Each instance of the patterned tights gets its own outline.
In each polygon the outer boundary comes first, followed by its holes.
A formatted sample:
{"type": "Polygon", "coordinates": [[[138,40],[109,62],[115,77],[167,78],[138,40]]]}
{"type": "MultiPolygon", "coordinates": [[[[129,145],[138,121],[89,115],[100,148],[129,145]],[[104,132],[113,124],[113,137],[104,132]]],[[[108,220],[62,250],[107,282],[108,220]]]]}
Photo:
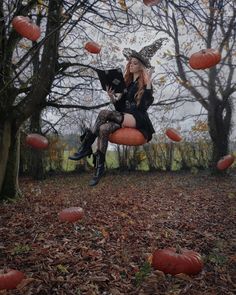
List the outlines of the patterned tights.
{"type": "Polygon", "coordinates": [[[118,111],[102,110],[99,114],[92,129],[92,133],[96,134],[98,137],[98,142],[99,146],[98,148],[101,152],[105,154],[107,149],[108,143],[109,134],[113,133],[116,130],[120,128],[123,121],[123,119],[124,115],[118,111]]]}

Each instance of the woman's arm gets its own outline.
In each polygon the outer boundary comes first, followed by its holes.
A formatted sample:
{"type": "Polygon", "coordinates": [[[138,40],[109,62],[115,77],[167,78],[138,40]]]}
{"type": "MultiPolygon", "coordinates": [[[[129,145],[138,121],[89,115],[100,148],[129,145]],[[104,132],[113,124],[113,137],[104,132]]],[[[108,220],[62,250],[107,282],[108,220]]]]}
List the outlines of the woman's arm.
{"type": "Polygon", "coordinates": [[[107,88],[107,91],[108,95],[116,110],[122,112],[124,109],[124,93],[119,93],[115,94],[114,90],[111,88],[107,88]]]}
{"type": "Polygon", "coordinates": [[[152,81],[152,75],[154,71],[154,69],[152,68],[148,70],[146,70],[146,80],[147,84],[144,90],[144,92],[141,98],[140,102],[138,106],[138,109],[141,111],[147,111],[147,110],[153,102],[154,100],[153,94],[152,81]]]}
{"type": "Polygon", "coordinates": [[[154,100],[152,87],[152,85],[150,89],[147,89],[147,86],[144,90],[144,92],[141,98],[140,102],[138,106],[138,109],[141,111],[147,111],[147,110],[153,102],[154,100]]]}

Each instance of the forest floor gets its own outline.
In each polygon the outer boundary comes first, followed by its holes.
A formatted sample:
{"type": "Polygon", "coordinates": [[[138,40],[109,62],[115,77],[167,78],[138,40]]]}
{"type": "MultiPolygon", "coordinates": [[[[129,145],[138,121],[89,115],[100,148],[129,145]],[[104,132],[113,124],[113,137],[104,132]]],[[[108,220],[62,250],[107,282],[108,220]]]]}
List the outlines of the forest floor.
{"type": "Polygon", "coordinates": [[[15,291],[0,291],[0,294],[47,295],[119,295],[123,294],[142,295],[186,295],[232,295],[236,293],[236,172],[226,178],[216,178],[206,173],[190,174],[185,173],[133,172],[113,173],[109,172],[97,186],[91,188],[87,184],[91,176],[91,173],[52,176],[44,181],[35,181],[26,177],[20,179],[20,184],[23,195],[20,199],[0,204],[0,269],[17,269],[25,273],[25,278],[15,291]],[[173,276],[164,274],[151,268],[149,262],[151,253],[156,249],[177,246],[194,250],[202,255],[205,264],[202,272],[194,276],[182,275],[173,276]],[[84,218],[75,224],[59,221],[58,214],[63,208],[81,206],[84,210],[84,218]]]}

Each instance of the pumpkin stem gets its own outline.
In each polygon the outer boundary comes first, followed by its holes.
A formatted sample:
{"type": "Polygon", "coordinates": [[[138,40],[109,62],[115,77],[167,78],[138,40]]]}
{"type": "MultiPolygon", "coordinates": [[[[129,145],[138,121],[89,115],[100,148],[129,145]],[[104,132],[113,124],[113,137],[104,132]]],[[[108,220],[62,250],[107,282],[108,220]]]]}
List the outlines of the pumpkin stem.
{"type": "Polygon", "coordinates": [[[181,246],[178,244],[176,246],[176,252],[177,254],[181,254],[182,252],[181,246]]]}

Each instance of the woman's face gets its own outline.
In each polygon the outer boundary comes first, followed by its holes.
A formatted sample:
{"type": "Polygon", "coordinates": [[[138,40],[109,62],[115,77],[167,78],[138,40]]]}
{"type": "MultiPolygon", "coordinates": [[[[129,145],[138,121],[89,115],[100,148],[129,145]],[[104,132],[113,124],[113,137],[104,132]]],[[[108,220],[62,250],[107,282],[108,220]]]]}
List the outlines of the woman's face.
{"type": "Polygon", "coordinates": [[[132,57],[130,61],[130,73],[135,74],[135,73],[139,73],[142,69],[143,67],[141,62],[136,58],[132,57]]]}

